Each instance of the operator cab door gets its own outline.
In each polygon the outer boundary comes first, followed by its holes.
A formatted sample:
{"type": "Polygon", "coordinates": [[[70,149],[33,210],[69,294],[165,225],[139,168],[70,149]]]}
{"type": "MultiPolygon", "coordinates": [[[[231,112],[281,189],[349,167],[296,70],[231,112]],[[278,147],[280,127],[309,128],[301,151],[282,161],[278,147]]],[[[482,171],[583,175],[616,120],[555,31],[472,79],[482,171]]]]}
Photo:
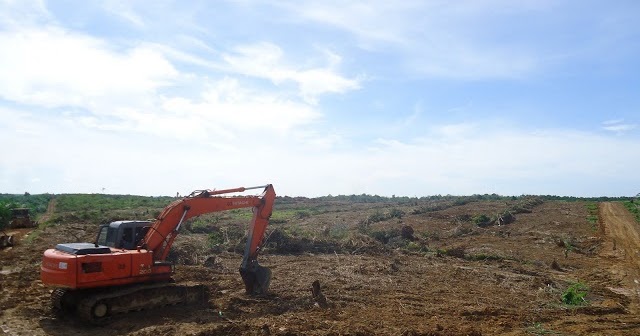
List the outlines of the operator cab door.
{"type": "Polygon", "coordinates": [[[118,245],[116,243],[117,247],[129,250],[133,250],[137,248],[140,244],[141,240],[144,238],[150,227],[151,226],[141,226],[140,224],[136,223],[138,225],[127,227],[126,226],[122,229],[121,238],[118,245]]]}
{"type": "Polygon", "coordinates": [[[138,226],[135,228],[134,235],[134,247],[132,248],[136,248],[141,245],[141,242],[151,227],[150,225],[146,225],[144,226],[138,226]]]}
{"type": "Polygon", "coordinates": [[[129,250],[135,249],[134,240],[134,228],[132,227],[123,227],[120,239],[120,244],[116,244],[121,248],[129,250]]]}

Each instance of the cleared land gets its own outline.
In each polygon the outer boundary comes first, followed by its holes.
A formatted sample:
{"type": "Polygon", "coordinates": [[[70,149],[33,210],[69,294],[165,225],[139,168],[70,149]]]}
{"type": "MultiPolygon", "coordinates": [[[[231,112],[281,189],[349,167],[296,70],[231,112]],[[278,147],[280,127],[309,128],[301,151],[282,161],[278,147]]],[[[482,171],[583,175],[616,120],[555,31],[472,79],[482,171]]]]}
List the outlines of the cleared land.
{"type": "Polygon", "coordinates": [[[11,335],[248,335],[640,335],[640,226],[620,203],[606,202],[596,205],[588,202],[540,201],[513,199],[460,201],[450,200],[408,200],[400,202],[366,202],[295,199],[279,199],[269,231],[269,241],[261,258],[261,264],[272,268],[273,276],[270,296],[255,298],[244,295],[242,282],[237,271],[241,257],[242,229],[251,215],[247,212],[233,212],[202,217],[192,222],[177,240],[172,257],[179,264],[175,278],[179,281],[203,283],[209,287],[211,298],[206,307],[171,307],[161,310],[139,312],[116,318],[106,327],[83,325],[74,319],[54,316],[49,309],[49,290],[39,282],[39,263],[42,252],[58,242],[91,241],[98,223],[104,220],[151,217],[167,200],[150,199],[145,206],[142,199],[125,206],[115,203],[101,211],[57,196],[57,209],[48,208],[48,224],[24,238],[18,246],[0,252],[1,274],[0,324],[4,333],[11,335]],[[577,305],[564,304],[561,297],[575,282],[587,286],[585,301],[577,305]],[[328,303],[327,307],[319,307],[311,296],[311,284],[319,280],[328,303]],[[514,219],[477,225],[481,214],[507,219],[506,210],[515,213],[514,219]]]}

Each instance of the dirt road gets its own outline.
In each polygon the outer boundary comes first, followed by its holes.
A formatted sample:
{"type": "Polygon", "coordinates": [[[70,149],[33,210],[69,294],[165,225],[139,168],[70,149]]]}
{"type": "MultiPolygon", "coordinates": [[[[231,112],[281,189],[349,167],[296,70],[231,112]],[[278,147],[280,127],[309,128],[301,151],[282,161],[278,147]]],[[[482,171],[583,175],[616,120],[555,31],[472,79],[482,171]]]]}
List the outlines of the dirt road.
{"type": "Polygon", "coordinates": [[[616,202],[604,202],[600,204],[600,214],[606,235],[612,239],[613,246],[612,249],[617,255],[623,259],[625,264],[623,270],[624,280],[632,291],[631,295],[632,301],[630,308],[631,312],[636,312],[640,311],[640,226],[631,214],[622,203],[616,202]]]}
{"type": "Polygon", "coordinates": [[[51,217],[55,211],[56,201],[55,197],[49,201],[48,206],[46,211],[43,215],[38,218],[38,222],[41,223],[48,221],[51,217]]]}

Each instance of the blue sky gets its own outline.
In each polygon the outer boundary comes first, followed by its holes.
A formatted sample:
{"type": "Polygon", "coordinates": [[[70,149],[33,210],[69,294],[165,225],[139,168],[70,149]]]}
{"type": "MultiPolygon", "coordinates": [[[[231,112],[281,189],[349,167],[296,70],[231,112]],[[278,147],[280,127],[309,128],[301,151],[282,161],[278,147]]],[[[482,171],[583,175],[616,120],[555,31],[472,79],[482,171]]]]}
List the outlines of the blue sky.
{"type": "Polygon", "coordinates": [[[0,138],[7,153],[0,158],[0,192],[62,193],[95,192],[153,195],[185,194],[195,189],[225,188],[273,183],[279,195],[370,194],[420,196],[439,194],[549,194],[587,196],[628,196],[640,193],[640,43],[639,2],[490,0],[448,1],[255,1],[30,1],[0,0],[0,138]]]}

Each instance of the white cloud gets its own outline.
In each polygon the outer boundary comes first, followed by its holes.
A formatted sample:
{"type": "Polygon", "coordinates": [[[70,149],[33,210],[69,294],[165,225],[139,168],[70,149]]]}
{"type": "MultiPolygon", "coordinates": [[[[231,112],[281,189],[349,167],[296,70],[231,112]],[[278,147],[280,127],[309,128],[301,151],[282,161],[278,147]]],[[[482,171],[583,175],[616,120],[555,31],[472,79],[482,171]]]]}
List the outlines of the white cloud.
{"type": "MultiPolygon", "coordinates": [[[[331,132],[311,134],[290,130],[283,137],[278,130],[250,129],[228,139],[210,130],[200,139],[189,138],[184,141],[174,138],[137,132],[111,132],[85,128],[51,117],[30,115],[24,112],[0,108],[0,118],[5,121],[0,130],[0,142],[13,143],[11,160],[0,161],[0,189],[6,192],[99,192],[102,187],[113,193],[158,194],[186,193],[198,188],[231,187],[269,182],[274,184],[279,195],[373,194],[392,195],[471,194],[475,193],[605,195],[636,194],[639,181],[634,169],[640,165],[640,157],[610,148],[637,148],[637,140],[565,130],[529,131],[512,127],[506,130],[490,125],[441,125],[422,138],[411,140],[379,139],[364,146],[354,146],[348,135],[331,132]],[[28,131],[31,136],[24,136],[16,143],[17,128],[28,131]]],[[[194,111],[185,111],[184,118],[208,110],[192,102],[194,111]]],[[[173,119],[166,119],[168,130],[173,119]]],[[[149,128],[158,126],[152,119],[149,128]]]]}
{"type": "Polygon", "coordinates": [[[610,119],[612,120],[607,120],[601,123],[604,125],[609,125],[622,123],[625,120],[623,119],[610,119]]]}
{"type": "Polygon", "coordinates": [[[129,136],[146,135],[185,142],[193,141],[229,151],[234,150],[245,144],[265,137],[274,138],[288,138],[305,143],[322,142],[324,137],[319,135],[311,136],[299,130],[307,128],[323,116],[309,105],[293,101],[287,98],[261,91],[254,91],[242,86],[236,79],[225,78],[217,82],[212,82],[199,97],[191,99],[179,96],[159,97],[151,102],[150,110],[136,107],[115,107],[107,113],[88,115],[69,115],[66,122],[77,127],[113,132],[129,136]]]}
{"type": "Polygon", "coordinates": [[[188,115],[190,118],[197,117],[222,126],[237,130],[241,129],[247,131],[263,130],[285,131],[301,125],[308,124],[322,116],[318,112],[308,105],[291,100],[277,95],[264,92],[250,90],[241,86],[237,79],[225,78],[215,84],[203,93],[200,101],[192,101],[181,98],[173,98],[165,100],[163,107],[166,111],[188,115]]]}
{"type": "Polygon", "coordinates": [[[603,122],[602,124],[602,128],[607,131],[619,133],[621,133],[633,130],[637,128],[637,125],[635,124],[624,123],[624,119],[616,119],[612,120],[608,120],[603,122]]]}
{"type": "Polygon", "coordinates": [[[51,20],[51,16],[47,9],[43,0],[0,0],[0,24],[10,27],[17,26],[22,26],[26,24],[33,24],[45,22],[51,20]]]}
{"type": "Polygon", "coordinates": [[[382,1],[360,1],[340,2],[330,1],[302,4],[298,2],[276,2],[276,6],[281,6],[290,11],[303,20],[311,20],[332,26],[349,32],[360,38],[364,47],[373,42],[381,42],[401,45],[410,43],[405,33],[410,29],[411,20],[402,20],[411,17],[411,11],[419,10],[422,6],[414,1],[404,1],[400,3],[394,3],[382,1]]]}
{"type": "Polygon", "coordinates": [[[616,124],[614,125],[604,126],[603,129],[609,131],[616,132],[620,132],[629,131],[637,128],[637,124],[616,124]]]}
{"type": "Polygon", "coordinates": [[[327,65],[315,67],[311,66],[304,67],[287,64],[282,50],[274,44],[264,43],[239,47],[231,54],[224,54],[220,60],[211,60],[163,45],[147,43],[118,49],[104,41],[87,35],[70,31],[54,26],[39,27],[0,32],[0,97],[15,102],[49,107],[70,106],[82,107],[96,112],[107,104],[106,110],[119,102],[142,101],[149,95],[155,94],[160,88],[174,86],[185,81],[201,81],[202,77],[181,73],[168,61],[166,56],[179,61],[198,65],[217,72],[242,75],[267,79],[278,85],[290,82],[297,84],[300,96],[310,103],[316,103],[319,95],[331,93],[342,93],[359,88],[359,80],[346,78],[338,73],[340,58],[337,54],[325,52],[327,65]]]}
{"type": "Polygon", "coordinates": [[[231,71],[245,75],[267,79],[276,84],[291,81],[297,84],[303,97],[313,103],[317,96],[326,93],[342,93],[360,88],[358,79],[349,79],[339,74],[337,70],[340,60],[338,55],[331,53],[326,53],[328,66],[320,67],[301,67],[286,63],[282,49],[273,43],[262,42],[260,43],[236,47],[233,53],[224,54],[223,59],[229,66],[231,71]]]}
{"type": "MultiPolygon", "coordinates": [[[[312,106],[264,88],[251,89],[237,79],[229,77],[213,81],[201,75],[179,73],[161,52],[167,50],[151,44],[117,50],[102,40],[56,27],[42,27],[0,32],[0,97],[17,103],[48,108],[64,107],[70,109],[65,113],[67,121],[79,126],[106,131],[129,132],[184,139],[210,140],[212,133],[216,138],[231,139],[245,132],[257,130],[283,132],[316,120],[322,116],[312,106]],[[171,93],[160,94],[160,88],[174,88],[178,85],[189,87],[189,95],[171,93]],[[84,113],[72,113],[79,107],[84,113]]],[[[279,80],[278,73],[283,72],[282,80],[294,80],[301,84],[305,96],[346,89],[340,76],[330,70],[312,69],[298,72],[284,68],[275,58],[273,63],[268,62],[258,67],[259,71],[274,71],[263,75],[279,80]],[[309,83],[317,80],[319,84],[309,83]]],[[[345,79],[349,86],[356,83],[345,79]]]]}
{"type": "MultiPolygon", "coordinates": [[[[477,128],[468,127],[466,131],[457,132],[457,137],[450,137],[444,132],[412,141],[402,141],[395,139],[380,139],[367,151],[317,160],[340,163],[332,166],[322,166],[317,173],[327,178],[325,193],[368,193],[409,195],[495,193],[520,195],[524,193],[539,194],[607,195],[631,194],[633,187],[640,183],[633,170],[640,164],[640,157],[626,154],[622,151],[612,151],[611,148],[635,148],[638,142],[631,139],[618,139],[570,130],[551,130],[533,133],[515,127],[505,131],[485,125],[477,128]]],[[[318,163],[312,160],[309,165],[313,166],[318,163]]]]}
{"type": "Polygon", "coordinates": [[[0,32],[0,97],[14,102],[52,107],[63,106],[78,106],[93,109],[100,108],[98,102],[107,97],[107,101],[130,99],[155,92],[159,88],[170,84],[178,75],[177,70],[159,53],[150,49],[135,47],[123,50],[117,50],[103,41],[86,35],[51,26],[39,28],[0,32]]]}
{"type": "Polygon", "coordinates": [[[141,28],[145,26],[144,20],[131,8],[131,3],[127,1],[117,0],[109,0],[102,3],[103,8],[108,12],[115,16],[119,17],[137,27],[141,28]]]}
{"type": "Polygon", "coordinates": [[[292,20],[304,22],[309,20],[350,33],[357,41],[361,48],[379,53],[397,55],[408,73],[437,78],[469,79],[517,78],[531,73],[550,57],[539,50],[529,48],[519,40],[497,40],[491,26],[502,19],[521,14],[544,10],[551,7],[551,1],[520,1],[516,4],[506,0],[476,1],[447,1],[433,0],[392,2],[384,1],[324,1],[309,4],[289,1],[278,1],[273,4],[290,12],[292,20]]]}

